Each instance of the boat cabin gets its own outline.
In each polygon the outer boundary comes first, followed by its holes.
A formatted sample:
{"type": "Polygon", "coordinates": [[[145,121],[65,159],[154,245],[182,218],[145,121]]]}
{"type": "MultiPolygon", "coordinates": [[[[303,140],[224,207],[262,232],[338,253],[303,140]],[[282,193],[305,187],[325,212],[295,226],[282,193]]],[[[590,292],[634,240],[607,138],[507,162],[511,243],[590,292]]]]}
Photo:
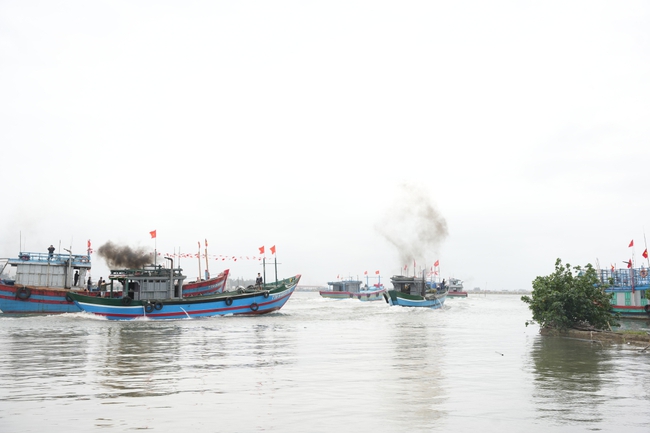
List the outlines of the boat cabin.
{"type": "Polygon", "coordinates": [[[110,284],[110,292],[123,290],[124,294],[134,300],[156,300],[178,298],[182,298],[183,280],[187,277],[182,274],[182,269],[178,268],[164,268],[160,265],[152,265],[137,269],[132,269],[112,270],[109,276],[110,284]],[[114,286],[119,283],[123,287],[120,289],[114,286]]]}
{"type": "Polygon", "coordinates": [[[345,281],[328,282],[329,289],[334,292],[339,292],[360,293],[361,291],[361,287],[362,281],[352,280],[345,281]]]}
{"type": "Polygon", "coordinates": [[[58,254],[26,252],[20,252],[17,258],[8,258],[5,266],[12,266],[11,273],[16,275],[13,280],[4,280],[5,284],[10,284],[41,287],[69,289],[73,287],[83,287],[87,278],[87,274],[91,267],[89,255],[58,254]],[[74,279],[77,272],[78,277],[74,279]]]}
{"type": "Polygon", "coordinates": [[[399,291],[406,294],[417,296],[424,296],[426,292],[430,287],[427,283],[425,279],[421,278],[412,277],[404,276],[392,276],[391,280],[394,290],[399,291]]]}

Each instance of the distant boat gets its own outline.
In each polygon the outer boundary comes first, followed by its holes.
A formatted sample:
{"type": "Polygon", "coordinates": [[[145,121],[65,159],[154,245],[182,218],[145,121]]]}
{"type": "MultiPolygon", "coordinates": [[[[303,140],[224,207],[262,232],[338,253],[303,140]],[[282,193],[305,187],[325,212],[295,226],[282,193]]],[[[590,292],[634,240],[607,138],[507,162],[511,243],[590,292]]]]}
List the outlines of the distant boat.
{"type": "Polygon", "coordinates": [[[415,307],[421,307],[434,309],[438,309],[442,307],[445,301],[447,294],[447,290],[443,287],[439,287],[434,283],[427,281],[423,273],[423,277],[394,276],[390,278],[393,285],[393,289],[387,290],[384,296],[387,303],[392,306],[415,307]]]}
{"type": "Polygon", "coordinates": [[[610,302],[614,312],[620,313],[622,317],[646,319],[650,319],[650,306],[649,302],[650,292],[650,277],[647,268],[640,268],[618,269],[612,270],[600,270],[599,273],[600,282],[605,289],[605,292],[611,294],[611,298],[610,302]]]}
{"type": "Polygon", "coordinates": [[[124,287],[125,291],[123,298],[104,298],[90,297],[69,291],[69,296],[81,310],[112,320],[129,320],[144,318],[160,320],[207,317],[221,315],[259,315],[279,310],[287,301],[295,289],[300,279],[300,274],[285,280],[286,284],[279,284],[263,289],[240,289],[236,291],[201,296],[183,297],[183,281],[185,277],[179,268],[163,268],[159,266],[152,266],[139,269],[114,270],[109,277],[111,286],[118,283],[124,287]]]}
{"type": "Polygon", "coordinates": [[[463,282],[456,278],[450,278],[448,285],[448,292],[447,297],[467,297],[468,293],[465,291],[463,291],[463,282]]]}
{"type": "Polygon", "coordinates": [[[383,285],[379,284],[368,287],[362,287],[362,281],[354,280],[346,280],[344,281],[328,282],[329,290],[318,291],[321,297],[331,299],[357,299],[363,301],[370,301],[381,300],[386,290],[383,285]]]}
{"type": "Polygon", "coordinates": [[[70,290],[90,296],[96,296],[100,293],[88,291],[86,285],[88,273],[91,268],[90,255],[80,255],[52,253],[20,252],[16,258],[7,258],[0,272],[2,275],[7,268],[15,268],[15,275],[11,278],[0,279],[0,309],[2,313],[15,314],[52,314],[74,312],[80,311],[73,303],[66,300],[66,295],[70,290]]]}

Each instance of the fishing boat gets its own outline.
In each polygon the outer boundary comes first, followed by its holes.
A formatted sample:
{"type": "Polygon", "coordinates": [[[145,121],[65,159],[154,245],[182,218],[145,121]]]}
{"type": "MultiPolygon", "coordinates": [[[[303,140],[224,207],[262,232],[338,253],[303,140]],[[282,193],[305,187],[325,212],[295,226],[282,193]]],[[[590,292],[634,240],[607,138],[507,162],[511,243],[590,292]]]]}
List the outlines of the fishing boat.
{"type": "Polygon", "coordinates": [[[379,283],[369,287],[368,285],[362,286],[363,282],[358,280],[346,280],[342,281],[328,282],[328,290],[319,291],[320,297],[331,299],[357,299],[363,301],[370,301],[381,300],[386,290],[383,285],[379,283]]]}
{"type": "Polygon", "coordinates": [[[183,285],[183,296],[188,297],[220,293],[224,292],[229,272],[228,268],[215,277],[203,280],[199,280],[187,283],[183,285]]]}
{"type": "Polygon", "coordinates": [[[393,289],[387,290],[383,296],[388,304],[392,306],[417,307],[436,309],[442,308],[447,295],[447,288],[433,282],[427,281],[423,272],[422,277],[396,276],[391,277],[391,281],[393,285],[393,289]]]}
{"type": "Polygon", "coordinates": [[[646,319],[650,319],[650,307],[649,303],[650,293],[650,278],[648,268],[631,268],[625,269],[603,270],[599,270],[599,277],[601,286],[605,288],[605,292],[611,294],[611,303],[613,312],[619,313],[622,317],[646,319]]]}
{"type": "Polygon", "coordinates": [[[90,291],[85,284],[91,267],[90,255],[76,255],[69,252],[65,254],[30,252],[20,252],[17,257],[5,259],[0,275],[7,275],[0,282],[0,309],[3,313],[12,314],[51,314],[75,312],[81,311],[74,304],[66,299],[66,294],[71,291],[91,297],[98,296],[99,292],[90,291]]]}
{"type": "Polygon", "coordinates": [[[468,293],[465,291],[463,291],[463,282],[456,278],[450,278],[448,284],[448,292],[447,296],[452,298],[461,297],[467,297],[468,293]]]}
{"type": "Polygon", "coordinates": [[[111,286],[121,286],[124,294],[121,298],[101,298],[85,296],[74,292],[69,292],[69,296],[82,311],[104,317],[110,320],[157,319],[177,319],[206,317],[222,315],[260,315],[279,310],[288,300],[294,291],[300,279],[300,274],[288,279],[286,284],[279,284],[269,289],[245,289],[208,295],[188,297],[183,296],[183,282],[185,278],[180,268],[164,268],[159,265],[145,267],[141,269],[132,269],[112,270],[109,278],[111,286]]]}

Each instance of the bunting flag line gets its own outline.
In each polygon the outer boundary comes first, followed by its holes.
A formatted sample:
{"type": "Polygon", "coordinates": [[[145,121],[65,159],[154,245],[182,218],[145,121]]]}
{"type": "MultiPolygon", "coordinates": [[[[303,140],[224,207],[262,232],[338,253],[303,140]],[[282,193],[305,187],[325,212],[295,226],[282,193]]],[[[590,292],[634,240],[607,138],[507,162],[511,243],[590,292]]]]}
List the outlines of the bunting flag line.
{"type": "Polygon", "coordinates": [[[156,238],[156,230],[151,231],[149,232],[151,236],[151,238],[156,238]]]}
{"type": "Polygon", "coordinates": [[[633,247],[634,244],[633,241],[632,239],[628,247],[633,247]]]}

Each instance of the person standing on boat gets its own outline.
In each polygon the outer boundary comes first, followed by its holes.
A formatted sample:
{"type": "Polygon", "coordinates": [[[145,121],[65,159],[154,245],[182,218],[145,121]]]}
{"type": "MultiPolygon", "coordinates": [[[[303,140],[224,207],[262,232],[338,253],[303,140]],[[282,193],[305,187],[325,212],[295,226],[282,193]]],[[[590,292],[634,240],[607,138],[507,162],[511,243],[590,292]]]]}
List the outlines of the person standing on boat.
{"type": "Polygon", "coordinates": [[[74,286],[77,286],[79,279],[79,274],[78,270],[75,270],[74,279],[74,286]]]}
{"type": "Polygon", "coordinates": [[[91,277],[89,277],[87,283],[87,290],[90,291],[91,291],[92,285],[91,277]]]}
{"type": "Polygon", "coordinates": [[[51,260],[53,258],[53,254],[55,250],[55,249],[52,244],[48,248],[49,255],[48,259],[51,260]]]}
{"type": "Polygon", "coordinates": [[[260,273],[258,273],[258,275],[256,279],[256,287],[261,290],[263,283],[263,279],[260,273]]]}
{"type": "Polygon", "coordinates": [[[101,291],[101,287],[103,283],[103,279],[101,276],[100,279],[98,281],[97,287],[97,291],[101,291]]]}

